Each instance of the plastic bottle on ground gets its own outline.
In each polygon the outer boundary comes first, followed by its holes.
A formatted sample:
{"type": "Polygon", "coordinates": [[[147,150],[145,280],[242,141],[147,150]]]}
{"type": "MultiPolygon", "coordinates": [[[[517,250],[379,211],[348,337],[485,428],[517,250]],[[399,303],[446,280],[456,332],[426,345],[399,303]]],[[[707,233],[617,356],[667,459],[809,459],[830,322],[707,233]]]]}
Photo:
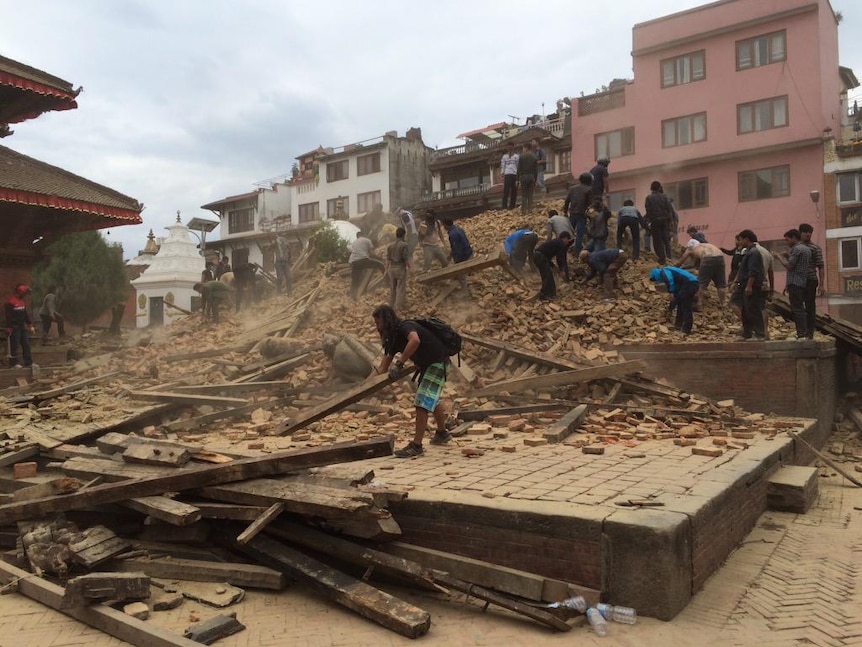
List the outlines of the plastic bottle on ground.
{"type": "Polygon", "coordinates": [[[606,620],[627,624],[636,624],[637,616],[635,609],[629,607],[599,603],[596,608],[606,620]]]}
{"type": "Polygon", "coordinates": [[[608,631],[608,625],[605,619],[602,615],[596,608],[591,607],[587,609],[586,614],[588,620],[593,629],[599,636],[603,637],[607,635],[608,631]]]}

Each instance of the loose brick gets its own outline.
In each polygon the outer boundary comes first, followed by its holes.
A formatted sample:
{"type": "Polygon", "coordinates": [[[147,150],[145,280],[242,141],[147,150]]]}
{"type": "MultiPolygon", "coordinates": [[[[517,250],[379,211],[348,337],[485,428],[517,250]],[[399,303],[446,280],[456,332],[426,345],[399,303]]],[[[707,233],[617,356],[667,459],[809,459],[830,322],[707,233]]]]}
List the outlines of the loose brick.
{"type": "Polygon", "coordinates": [[[517,449],[515,445],[502,445],[500,448],[502,452],[507,453],[515,453],[517,449]]]}
{"type": "Polygon", "coordinates": [[[21,479],[35,477],[37,474],[37,462],[23,462],[21,463],[17,463],[13,465],[13,479],[21,479]]]}
{"type": "Polygon", "coordinates": [[[582,453],[586,454],[603,455],[605,451],[605,447],[602,445],[587,445],[582,448],[582,453]]]}
{"type": "Polygon", "coordinates": [[[540,446],[548,444],[548,440],[545,438],[539,438],[534,437],[530,438],[525,438],[523,441],[525,445],[532,446],[540,446]]]}
{"type": "Polygon", "coordinates": [[[737,439],[754,439],[756,435],[755,432],[745,431],[731,431],[731,437],[737,439]]]}
{"type": "Polygon", "coordinates": [[[713,457],[718,457],[723,454],[723,450],[719,448],[699,447],[695,446],[697,447],[692,447],[692,454],[713,457]]]}

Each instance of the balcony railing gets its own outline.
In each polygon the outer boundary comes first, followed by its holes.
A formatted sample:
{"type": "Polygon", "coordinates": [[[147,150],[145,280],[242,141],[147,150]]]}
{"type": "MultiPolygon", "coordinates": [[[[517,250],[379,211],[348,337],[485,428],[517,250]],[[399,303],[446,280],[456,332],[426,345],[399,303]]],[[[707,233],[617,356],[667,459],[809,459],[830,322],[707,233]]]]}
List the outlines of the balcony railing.
{"type": "Polygon", "coordinates": [[[423,193],[422,199],[434,201],[458,197],[464,197],[484,194],[492,185],[490,184],[481,184],[473,186],[433,192],[427,192],[423,193]]]}
{"type": "Polygon", "coordinates": [[[846,158],[862,156],[862,139],[858,140],[854,139],[849,139],[836,142],[835,147],[836,153],[839,158],[846,158]]]}
{"type": "Polygon", "coordinates": [[[625,86],[579,98],[578,101],[578,116],[584,116],[595,113],[625,106],[625,86]]]}

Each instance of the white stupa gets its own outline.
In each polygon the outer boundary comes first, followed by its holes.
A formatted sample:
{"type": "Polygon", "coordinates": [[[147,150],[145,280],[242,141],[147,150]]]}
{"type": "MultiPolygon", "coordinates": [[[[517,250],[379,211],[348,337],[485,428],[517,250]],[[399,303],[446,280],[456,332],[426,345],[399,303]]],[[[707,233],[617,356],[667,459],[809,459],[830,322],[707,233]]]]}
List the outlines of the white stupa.
{"type": "Polygon", "coordinates": [[[131,282],[137,292],[136,307],[136,317],[137,327],[168,324],[175,318],[186,316],[182,311],[192,311],[198,304],[199,295],[191,288],[200,281],[205,264],[195,240],[191,237],[189,229],[180,222],[180,213],[177,211],[177,221],[174,225],[167,227],[168,235],[161,245],[158,252],[151,258],[149,266],[140,277],[131,282]],[[170,306],[177,306],[182,310],[170,306]]]}

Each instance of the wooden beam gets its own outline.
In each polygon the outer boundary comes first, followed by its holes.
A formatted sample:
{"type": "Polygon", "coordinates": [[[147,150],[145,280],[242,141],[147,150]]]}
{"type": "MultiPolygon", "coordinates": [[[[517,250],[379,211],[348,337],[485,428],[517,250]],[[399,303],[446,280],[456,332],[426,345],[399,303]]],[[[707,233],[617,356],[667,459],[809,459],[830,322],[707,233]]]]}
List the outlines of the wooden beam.
{"type": "Polygon", "coordinates": [[[268,563],[290,575],[307,582],[332,600],[401,635],[411,638],[416,638],[425,634],[430,627],[431,619],[429,613],[337,570],[319,561],[290,548],[271,538],[264,536],[259,536],[239,548],[261,561],[268,563]]]}
{"type": "Polygon", "coordinates": [[[64,386],[45,391],[32,394],[33,401],[41,402],[66,394],[74,392],[92,384],[112,378],[123,373],[123,371],[115,371],[95,377],[83,380],[64,386]]]}
{"type": "Polygon", "coordinates": [[[134,400],[154,401],[198,406],[199,405],[224,406],[240,406],[248,404],[247,400],[236,398],[217,396],[211,396],[199,395],[188,393],[176,393],[153,391],[129,391],[129,397],[134,400]]]}
{"type": "Polygon", "coordinates": [[[234,586],[274,590],[282,590],[285,586],[285,577],[281,572],[261,565],[186,559],[145,557],[147,558],[114,559],[108,566],[112,569],[122,572],[142,572],[153,578],[176,579],[201,582],[226,582],[234,586]]]}
{"type": "Polygon", "coordinates": [[[41,579],[33,574],[6,563],[0,562],[0,578],[6,584],[14,582],[18,592],[25,596],[108,634],[138,647],[200,647],[200,643],[189,640],[180,635],[151,623],[144,622],[108,606],[101,605],[70,608],[62,608],[64,588],[41,579]]]}
{"type": "Polygon", "coordinates": [[[127,500],[122,504],[126,507],[151,517],[176,526],[187,526],[199,521],[202,517],[201,510],[192,505],[163,496],[147,496],[127,500]]]}
{"type": "Polygon", "coordinates": [[[645,368],[646,364],[645,360],[635,360],[576,370],[563,371],[549,374],[509,380],[496,383],[475,391],[472,396],[479,397],[506,392],[513,393],[521,391],[551,388],[606,378],[612,378],[637,372],[645,368]]]}
{"type": "Polygon", "coordinates": [[[531,413],[567,409],[571,408],[569,404],[565,402],[550,402],[530,405],[503,407],[488,409],[462,410],[458,412],[458,418],[467,421],[483,420],[493,415],[523,415],[531,413]]]}
{"type": "Polygon", "coordinates": [[[273,504],[253,522],[241,533],[237,537],[236,541],[240,544],[246,544],[258,534],[271,522],[285,510],[285,505],[282,501],[273,504]]]}
{"type": "Polygon", "coordinates": [[[263,409],[265,410],[282,406],[286,406],[290,404],[292,398],[278,398],[264,402],[253,402],[240,407],[225,409],[187,419],[176,420],[162,426],[167,430],[174,431],[188,429],[205,425],[224,419],[239,417],[249,414],[257,409],[263,409]]]}
{"type": "Polygon", "coordinates": [[[174,390],[183,393],[188,393],[202,395],[210,395],[216,393],[239,393],[252,392],[266,390],[271,392],[290,388],[290,384],[282,381],[261,381],[259,382],[230,383],[216,384],[178,386],[174,390]]]}
{"type": "Polygon", "coordinates": [[[40,450],[39,446],[36,444],[29,444],[19,449],[7,452],[0,457],[0,467],[6,467],[38,455],[40,450]]]}
{"type": "Polygon", "coordinates": [[[261,457],[236,460],[230,463],[175,469],[168,475],[102,484],[61,497],[47,497],[30,501],[0,505],[0,525],[31,518],[144,496],[148,496],[284,473],[321,465],[391,455],[393,441],[392,437],[379,437],[365,441],[337,443],[326,447],[306,448],[276,453],[261,457]]]}
{"type": "Polygon", "coordinates": [[[481,346],[502,351],[511,356],[530,362],[564,370],[577,370],[585,368],[585,364],[571,361],[559,356],[535,351],[507,342],[488,337],[461,332],[462,340],[481,346]]]}
{"type": "Polygon", "coordinates": [[[447,279],[455,279],[489,268],[507,265],[508,261],[507,253],[502,248],[496,253],[490,253],[486,255],[478,256],[463,262],[451,264],[446,267],[420,274],[414,277],[415,282],[421,284],[428,284],[447,279]]]}
{"type": "Polygon", "coordinates": [[[397,378],[392,379],[385,375],[375,376],[367,379],[358,385],[342,393],[331,398],[325,402],[281,423],[276,429],[276,435],[289,435],[307,426],[364,398],[385,388],[394,382],[410,374],[413,369],[404,369],[397,378]]]}
{"type": "Polygon", "coordinates": [[[542,436],[551,443],[557,443],[562,441],[574,432],[580,425],[586,416],[588,406],[583,404],[574,408],[557,421],[545,429],[542,436]]]}
{"type": "Polygon", "coordinates": [[[227,519],[231,520],[252,522],[268,509],[264,506],[253,506],[214,502],[191,501],[189,503],[200,510],[202,518],[207,519],[227,519]]]}
{"type": "Polygon", "coordinates": [[[240,346],[220,348],[173,355],[168,355],[161,358],[161,361],[170,363],[180,361],[195,359],[201,359],[211,357],[215,357],[230,353],[241,353],[248,352],[254,343],[248,343],[240,346]]]}

